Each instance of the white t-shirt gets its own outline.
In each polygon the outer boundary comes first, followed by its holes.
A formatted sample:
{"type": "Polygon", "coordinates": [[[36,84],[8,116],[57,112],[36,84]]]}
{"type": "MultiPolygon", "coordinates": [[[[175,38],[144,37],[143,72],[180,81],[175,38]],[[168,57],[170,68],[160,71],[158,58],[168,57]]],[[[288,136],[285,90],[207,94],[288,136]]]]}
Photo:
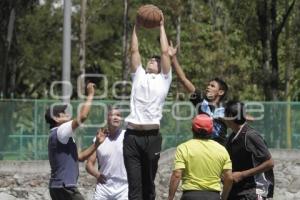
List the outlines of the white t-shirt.
{"type": "MultiPolygon", "coordinates": [[[[96,187],[95,196],[103,195],[104,192],[107,195],[113,196],[123,192],[123,191],[128,189],[127,175],[124,163],[123,154],[123,142],[125,130],[118,130],[118,136],[114,138],[107,137],[102,144],[98,147],[96,152],[99,169],[100,173],[106,177],[106,183],[104,184],[98,183],[96,187]]],[[[94,140],[95,142],[95,137],[94,140]]]]}
{"type": "Polygon", "coordinates": [[[74,143],[75,141],[73,137],[74,133],[73,134],[72,124],[72,120],[67,122],[66,122],[62,124],[58,127],[57,133],[57,137],[60,143],[65,144],[67,144],[69,140],[70,136],[71,138],[72,136],[74,143]]]}
{"type": "Polygon", "coordinates": [[[164,103],[168,93],[172,79],[172,75],[171,68],[168,74],[163,74],[162,72],[158,74],[146,73],[141,65],[137,67],[136,72],[132,74],[132,87],[130,103],[130,114],[125,120],[128,124],[128,122],[139,125],[155,124],[159,125],[162,117],[162,112],[164,103]]]}

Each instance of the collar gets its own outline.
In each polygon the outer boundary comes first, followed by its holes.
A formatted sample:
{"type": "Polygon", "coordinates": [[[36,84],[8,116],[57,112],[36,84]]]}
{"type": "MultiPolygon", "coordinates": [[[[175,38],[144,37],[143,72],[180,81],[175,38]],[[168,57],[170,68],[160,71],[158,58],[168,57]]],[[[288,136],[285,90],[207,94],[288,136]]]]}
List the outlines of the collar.
{"type": "Polygon", "coordinates": [[[122,129],[117,129],[113,135],[109,134],[108,136],[110,139],[111,140],[116,140],[114,139],[118,138],[119,134],[120,136],[121,130],[122,129]]]}
{"type": "Polygon", "coordinates": [[[205,99],[202,102],[201,106],[201,110],[209,115],[214,118],[219,118],[224,117],[225,108],[221,106],[219,107],[216,106],[211,104],[205,99]],[[211,109],[212,108],[214,109],[211,109]]]}
{"type": "Polygon", "coordinates": [[[237,139],[237,138],[242,131],[246,124],[247,123],[244,123],[239,130],[235,135],[231,141],[232,142],[237,139]]]}

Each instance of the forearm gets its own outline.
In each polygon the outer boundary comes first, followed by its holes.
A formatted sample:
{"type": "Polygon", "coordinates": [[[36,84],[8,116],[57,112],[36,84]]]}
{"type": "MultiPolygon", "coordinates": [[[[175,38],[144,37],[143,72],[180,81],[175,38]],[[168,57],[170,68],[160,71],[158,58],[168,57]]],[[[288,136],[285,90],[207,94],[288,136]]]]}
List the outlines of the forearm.
{"type": "Polygon", "coordinates": [[[86,102],[81,106],[79,115],[72,121],[72,129],[74,130],[78,127],[87,119],[88,115],[88,114],[90,110],[91,104],[92,106],[93,95],[88,95],[86,102]]]}
{"type": "Polygon", "coordinates": [[[136,28],[137,30],[136,26],[134,26],[131,40],[131,52],[134,53],[132,52],[137,52],[139,51],[138,46],[138,40],[136,32],[136,28]]]}
{"type": "Polygon", "coordinates": [[[88,115],[89,112],[92,104],[93,99],[93,95],[89,95],[88,97],[87,95],[87,99],[86,101],[81,108],[80,111],[78,118],[78,121],[81,123],[85,121],[87,119],[88,115]]]}
{"type": "Polygon", "coordinates": [[[95,169],[94,165],[92,165],[92,164],[88,162],[86,166],[86,170],[88,173],[96,178],[100,175],[99,174],[98,170],[95,169]]]}
{"type": "Polygon", "coordinates": [[[241,171],[243,178],[244,178],[256,175],[257,174],[262,173],[271,169],[274,167],[274,163],[273,159],[270,159],[266,161],[256,167],[243,171],[241,171]]]}
{"type": "Polygon", "coordinates": [[[172,174],[169,186],[169,191],[168,200],[173,200],[175,196],[175,194],[179,185],[181,179],[177,177],[173,174],[172,174]]]}
{"type": "Polygon", "coordinates": [[[160,36],[161,54],[161,64],[162,70],[164,74],[169,73],[171,65],[170,56],[169,58],[168,50],[169,46],[168,41],[165,30],[164,25],[161,25],[160,28],[160,36]]]}
{"type": "Polygon", "coordinates": [[[134,27],[131,40],[131,72],[135,72],[138,65],[140,64],[141,60],[139,52],[138,44],[138,40],[136,32],[137,27],[135,25],[134,27]]]}
{"type": "Polygon", "coordinates": [[[194,93],[195,91],[195,87],[192,83],[192,82],[187,79],[186,76],[179,63],[176,55],[175,55],[171,58],[172,60],[172,66],[175,71],[176,74],[179,79],[179,80],[185,88],[189,93],[194,93]]]}
{"type": "Polygon", "coordinates": [[[231,189],[232,188],[232,184],[233,182],[231,178],[231,180],[225,179],[224,178],[223,186],[223,190],[221,196],[221,200],[227,200],[231,189]]]}
{"type": "Polygon", "coordinates": [[[82,162],[89,158],[97,149],[99,145],[98,143],[95,143],[93,144],[88,148],[78,154],[78,159],[81,163],[82,162]]]}

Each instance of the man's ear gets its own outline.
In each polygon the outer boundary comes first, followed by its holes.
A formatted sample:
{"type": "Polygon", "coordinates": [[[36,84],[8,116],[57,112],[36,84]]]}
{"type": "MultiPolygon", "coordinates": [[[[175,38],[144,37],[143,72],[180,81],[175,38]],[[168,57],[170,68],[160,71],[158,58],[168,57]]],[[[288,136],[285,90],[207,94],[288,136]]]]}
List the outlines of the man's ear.
{"type": "Polygon", "coordinates": [[[61,122],[60,121],[59,119],[61,118],[54,116],[52,119],[57,123],[61,122]]]}
{"type": "Polygon", "coordinates": [[[224,94],[224,90],[219,90],[218,94],[219,96],[223,96],[224,94]]]}
{"type": "Polygon", "coordinates": [[[157,62],[158,72],[159,73],[161,73],[161,69],[162,71],[161,66],[161,62],[157,62]]]}

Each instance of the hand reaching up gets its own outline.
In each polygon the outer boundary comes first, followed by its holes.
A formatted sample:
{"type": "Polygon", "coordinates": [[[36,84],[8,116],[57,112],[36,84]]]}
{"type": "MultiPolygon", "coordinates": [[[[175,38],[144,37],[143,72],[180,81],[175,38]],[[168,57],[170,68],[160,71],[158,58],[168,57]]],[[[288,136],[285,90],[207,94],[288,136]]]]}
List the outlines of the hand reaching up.
{"type": "Polygon", "coordinates": [[[102,144],[107,136],[107,130],[102,128],[100,128],[97,133],[96,138],[96,144],[100,144],[98,145],[102,144]]]}
{"type": "Polygon", "coordinates": [[[177,44],[174,48],[172,41],[170,41],[169,48],[168,49],[168,53],[171,58],[177,55],[178,48],[179,44],[177,44]]]}
{"type": "Polygon", "coordinates": [[[90,96],[94,96],[95,92],[95,84],[90,82],[90,83],[87,84],[87,95],[90,96]]]}

